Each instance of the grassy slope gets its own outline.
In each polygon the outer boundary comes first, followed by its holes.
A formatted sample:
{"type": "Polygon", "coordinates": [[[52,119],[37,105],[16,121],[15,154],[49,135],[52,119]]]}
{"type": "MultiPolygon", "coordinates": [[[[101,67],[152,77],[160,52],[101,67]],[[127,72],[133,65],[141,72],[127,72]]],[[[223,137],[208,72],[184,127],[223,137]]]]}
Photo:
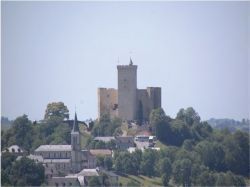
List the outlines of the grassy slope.
{"type": "Polygon", "coordinates": [[[123,184],[121,185],[123,186],[127,186],[128,182],[133,181],[139,185],[137,186],[162,186],[161,178],[159,177],[148,177],[141,175],[137,176],[131,175],[119,175],[119,183],[123,184]]]}

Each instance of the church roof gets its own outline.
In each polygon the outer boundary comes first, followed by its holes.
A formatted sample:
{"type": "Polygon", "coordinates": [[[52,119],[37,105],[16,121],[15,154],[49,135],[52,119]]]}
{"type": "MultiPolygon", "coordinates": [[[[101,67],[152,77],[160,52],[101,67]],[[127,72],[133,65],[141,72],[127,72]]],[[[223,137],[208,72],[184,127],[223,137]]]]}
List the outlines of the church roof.
{"type": "Polygon", "coordinates": [[[79,132],[79,127],[77,118],[77,114],[75,112],[75,117],[73,127],[72,132],[79,132]]]}
{"type": "Polygon", "coordinates": [[[68,159],[44,159],[44,161],[42,162],[47,163],[68,163],[72,160],[68,159]]]}
{"type": "Polygon", "coordinates": [[[35,151],[35,152],[44,151],[48,152],[53,151],[71,151],[71,145],[42,145],[38,147],[35,151]]]}
{"type": "Polygon", "coordinates": [[[112,155],[112,151],[108,149],[91,149],[89,150],[92,155],[96,156],[100,155],[101,156],[111,156],[112,155]]]}
{"type": "Polygon", "coordinates": [[[96,137],[93,139],[97,141],[110,142],[111,140],[115,140],[115,137],[111,136],[106,136],[108,137],[96,137]]]}

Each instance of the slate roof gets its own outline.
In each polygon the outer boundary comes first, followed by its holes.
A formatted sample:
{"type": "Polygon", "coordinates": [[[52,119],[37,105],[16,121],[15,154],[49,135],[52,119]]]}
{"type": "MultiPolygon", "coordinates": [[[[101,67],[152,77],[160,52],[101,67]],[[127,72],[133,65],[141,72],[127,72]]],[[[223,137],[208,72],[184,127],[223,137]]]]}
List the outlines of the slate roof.
{"type": "Polygon", "coordinates": [[[69,163],[70,161],[70,159],[44,159],[44,163],[69,163]]]}
{"type": "Polygon", "coordinates": [[[96,137],[93,139],[97,141],[110,142],[111,140],[115,140],[115,137],[111,136],[106,136],[108,137],[96,137]]]}
{"type": "Polygon", "coordinates": [[[77,114],[75,112],[75,117],[73,127],[72,132],[79,132],[79,127],[77,118],[77,114]]]}
{"type": "Polygon", "coordinates": [[[42,145],[38,147],[35,151],[36,152],[42,151],[44,152],[48,151],[46,152],[57,151],[71,151],[72,149],[71,150],[71,145],[42,145]]]}

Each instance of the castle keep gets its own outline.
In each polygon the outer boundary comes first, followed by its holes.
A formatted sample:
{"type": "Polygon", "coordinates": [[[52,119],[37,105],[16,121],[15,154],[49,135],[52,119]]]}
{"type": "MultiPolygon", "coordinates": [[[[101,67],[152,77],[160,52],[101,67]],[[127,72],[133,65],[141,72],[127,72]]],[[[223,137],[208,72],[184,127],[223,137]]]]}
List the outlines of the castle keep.
{"type": "Polygon", "coordinates": [[[98,88],[98,118],[104,114],[108,114],[112,117],[118,117],[124,120],[138,120],[140,119],[144,121],[148,121],[151,110],[161,107],[161,87],[148,87],[145,89],[137,89],[137,65],[133,65],[131,58],[129,65],[117,65],[118,75],[118,89],[108,88],[98,88]]]}

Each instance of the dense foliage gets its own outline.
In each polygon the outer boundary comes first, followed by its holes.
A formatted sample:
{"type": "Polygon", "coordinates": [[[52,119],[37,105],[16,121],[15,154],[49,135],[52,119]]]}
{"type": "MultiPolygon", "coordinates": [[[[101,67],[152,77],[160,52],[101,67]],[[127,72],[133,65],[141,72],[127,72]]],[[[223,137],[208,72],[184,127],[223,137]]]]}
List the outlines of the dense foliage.
{"type": "Polygon", "coordinates": [[[1,160],[2,164],[1,173],[1,181],[3,186],[11,185],[16,186],[37,186],[41,185],[44,181],[44,168],[41,163],[36,163],[32,160],[29,159],[23,156],[20,160],[16,160],[16,157],[12,154],[7,152],[2,154],[1,160]]]}
{"type": "MultiPolygon", "coordinates": [[[[60,115],[50,113],[48,114],[50,117],[40,122],[33,122],[33,123],[29,120],[27,115],[20,116],[15,119],[11,128],[5,131],[2,131],[1,146],[2,150],[12,145],[18,145],[28,151],[31,151],[35,149],[40,145],[45,144],[70,144],[70,134],[71,128],[68,124],[63,122],[64,117],[61,117],[61,113],[62,113],[67,109],[66,105],[62,112],[58,112],[60,115]]],[[[54,110],[60,111],[61,107],[61,103],[58,109],[52,105],[54,110]]],[[[46,112],[50,111],[47,107],[46,112]]],[[[49,103],[48,105],[50,108],[51,106],[49,103]]]]}
{"type": "MultiPolygon", "coordinates": [[[[132,153],[125,151],[120,151],[115,148],[115,142],[104,143],[99,141],[93,141],[93,137],[89,139],[88,148],[101,149],[106,148],[114,150],[114,157],[97,157],[97,165],[108,170],[113,170],[120,174],[143,175],[151,177],[160,177],[164,186],[170,185],[197,186],[246,186],[245,178],[249,176],[249,133],[241,131],[231,132],[227,130],[220,130],[214,129],[206,122],[201,121],[199,115],[193,108],[181,109],[175,118],[171,118],[166,115],[163,109],[159,109],[153,110],[150,116],[150,129],[156,136],[162,146],[160,151],[149,149],[144,151],[138,150],[132,153]]],[[[70,125],[63,122],[64,117],[54,114],[42,122],[36,123],[32,123],[26,115],[16,118],[13,123],[12,127],[6,131],[2,132],[2,150],[11,145],[15,144],[20,146],[29,151],[33,150],[42,144],[70,144],[70,125]]],[[[25,158],[15,162],[16,157],[7,152],[2,155],[2,163],[1,176],[3,185],[41,185],[43,176],[42,167],[25,158]]],[[[117,119],[112,119],[107,115],[103,115],[94,125],[91,132],[92,136],[113,136],[121,134],[121,120],[117,119]]],[[[95,186],[100,184],[98,178],[94,178],[89,181],[89,186],[95,186]]],[[[132,181],[131,185],[138,186],[141,184],[132,181]]]]}
{"type": "Polygon", "coordinates": [[[244,178],[249,176],[249,133],[238,131],[231,133],[227,130],[223,131],[213,130],[207,122],[202,122],[196,111],[192,108],[188,108],[179,110],[176,118],[172,119],[165,115],[164,109],[157,109],[152,111],[150,118],[151,130],[163,144],[168,145],[157,151],[148,149],[143,152],[138,151],[132,153],[124,152],[116,152],[113,162],[113,167],[115,171],[133,175],[160,176],[164,185],[167,186],[172,178],[172,184],[178,185],[189,186],[193,185],[198,186],[246,186],[244,178]]]}
{"type": "Polygon", "coordinates": [[[121,130],[120,126],[121,128],[122,121],[118,118],[111,119],[110,116],[111,115],[105,114],[101,116],[99,120],[97,120],[92,129],[91,134],[94,136],[116,136],[122,134],[121,130]]]}

